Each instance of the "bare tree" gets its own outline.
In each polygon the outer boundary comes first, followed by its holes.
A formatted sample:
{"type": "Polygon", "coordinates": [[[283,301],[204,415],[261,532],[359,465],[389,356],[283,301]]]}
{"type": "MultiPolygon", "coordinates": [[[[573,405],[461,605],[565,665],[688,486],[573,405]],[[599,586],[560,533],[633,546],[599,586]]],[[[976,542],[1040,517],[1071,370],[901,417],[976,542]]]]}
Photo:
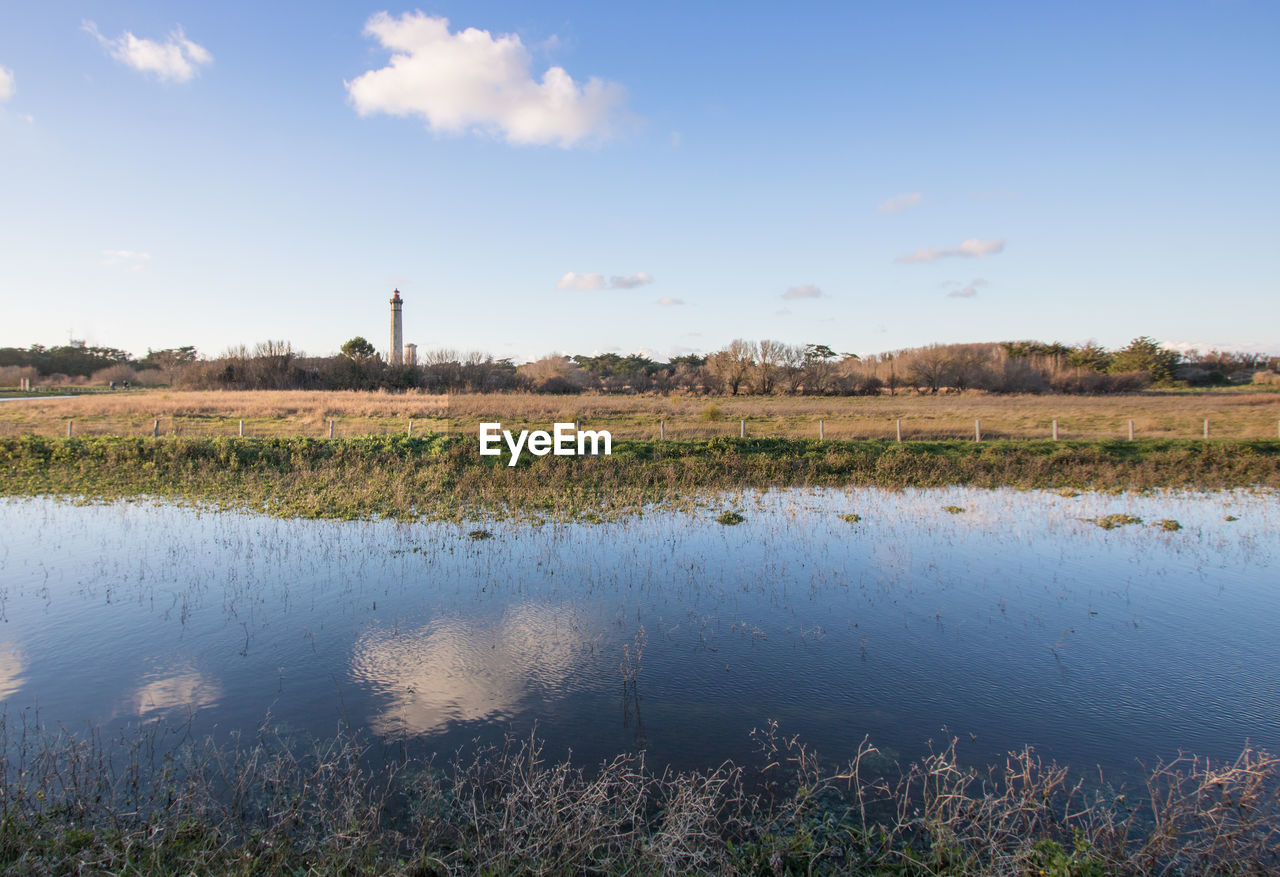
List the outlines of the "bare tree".
{"type": "Polygon", "coordinates": [[[758,394],[766,395],[771,393],[781,372],[782,365],[785,359],[786,345],[777,341],[766,339],[759,342],[757,346],[757,359],[753,369],[755,390],[758,394]]]}
{"type": "Polygon", "coordinates": [[[731,395],[736,395],[755,364],[756,344],[742,339],[735,339],[728,347],[708,357],[705,368],[714,379],[728,389],[731,395]]]}

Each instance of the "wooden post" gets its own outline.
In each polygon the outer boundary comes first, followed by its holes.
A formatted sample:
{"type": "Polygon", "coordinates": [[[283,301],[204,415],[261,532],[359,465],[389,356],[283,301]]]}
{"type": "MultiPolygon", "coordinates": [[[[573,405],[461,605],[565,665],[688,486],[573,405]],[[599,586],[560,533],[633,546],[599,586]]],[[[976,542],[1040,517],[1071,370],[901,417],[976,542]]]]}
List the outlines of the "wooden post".
{"type": "Polygon", "coordinates": [[[239,437],[244,437],[244,421],[239,419],[239,437]]]}
{"type": "Polygon", "coordinates": [[[413,431],[413,422],[411,418],[408,422],[407,436],[412,437],[413,431]]]}
{"type": "Polygon", "coordinates": [[[660,439],[665,441],[665,420],[660,420],[660,439]]]}
{"type": "Polygon", "coordinates": [[[896,422],[896,438],[898,442],[902,442],[902,430],[901,421],[899,418],[896,422]]]}
{"type": "Polygon", "coordinates": [[[1059,438],[1059,433],[1058,422],[1055,418],[1052,422],[1052,436],[1054,441],[1057,441],[1059,438]]]}
{"type": "Polygon", "coordinates": [[[1128,438],[1130,441],[1134,441],[1134,422],[1131,418],[1128,422],[1128,438]]]}
{"type": "Polygon", "coordinates": [[[329,425],[329,438],[334,438],[334,420],[330,418],[329,425]]]}
{"type": "Polygon", "coordinates": [[[159,420],[158,418],[154,420],[153,429],[153,437],[159,437],[159,420]]]}
{"type": "Polygon", "coordinates": [[[73,436],[73,421],[68,419],[67,426],[67,437],[69,438],[73,436]]]}
{"type": "Polygon", "coordinates": [[[980,442],[981,440],[981,436],[980,423],[979,419],[975,418],[975,441],[980,442]]]}
{"type": "Polygon", "coordinates": [[[819,421],[819,436],[820,440],[825,440],[825,421],[821,419],[819,421]]]}
{"type": "Polygon", "coordinates": [[[740,420],[740,438],[746,438],[745,427],[745,420],[740,420]]]}
{"type": "Polygon", "coordinates": [[[1210,429],[1209,424],[1209,420],[1205,418],[1203,425],[1203,437],[1207,440],[1209,437],[1210,429]]]}

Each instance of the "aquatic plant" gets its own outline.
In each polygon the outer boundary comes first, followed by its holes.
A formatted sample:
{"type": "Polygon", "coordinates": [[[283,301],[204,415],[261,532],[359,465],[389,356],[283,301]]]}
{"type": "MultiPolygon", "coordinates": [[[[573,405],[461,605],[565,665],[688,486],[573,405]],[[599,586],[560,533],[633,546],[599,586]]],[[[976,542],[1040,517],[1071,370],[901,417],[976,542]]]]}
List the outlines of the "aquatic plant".
{"type": "Polygon", "coordinates": [[[840,519],[849,523],[856,523],[861,520],[861,516],[855,513],[844,513],[837,515],[840,519]]]}
{"type": "Polygon", "coordinates": [[[370,768],[366,741],[349,731],[305,744],[263,728],[249,740],[187,742],[157,759],[145,757],[163,743],[152,729],[113,742],[28,730],[13,737],[1,718],[0,867],[12,874],[125,873],[158,877],[175,873],[404,875],[637,873],[967,875],[1012,874],[1266,874],[1280,866],[1280,760],[1250,746],[1226,763],[1189,755],[1155,763],[1142,789],[1127,794],[1072,778],[1067,767],[1045,760],[1029,746],[1009,753],[986,772],[963,764],[954,737],[899,769],[865,738],[847,760],[834,764],[770,720],[754,734],[759,752],[753,763],[680,773],[653,770],[643,752],[618,755],[590,771],[569,761],[549,761],[536,735],[512,736],[434,765],[393,749],[381,764],[370,768]],[[111,746],[122,747],[130,757],[114,758],[111,746]]]}
{"type": "Polygon", "coordinates": [[[731,526],[739,524],[747,520],[744,516],[735,511],[723,511],[715,520],[722,525],[731,526]]]}
{"type": "Polygon", "coordinates": [[[966,511],[963,507],[961,507],[954,505],[947,505],[943,506],[943,510],[951,514],[960,514],[966,511]]]}
{"type": "Polygon", "coordinates": [[[1102,516],[1093,521],[1100,528],[1109,530],[1122,526],[1132,524],[1142,524],[1142,518],[1122,513],[1113,513],[1113,514],[1102,516]]]}
{"type": "Polygon", "coordinates": [[[1155,523],[1164,531],[1177,531],[1182,529],[1182,525],[1177,520],[1171,519],[1161,519],[1155,523]]]}

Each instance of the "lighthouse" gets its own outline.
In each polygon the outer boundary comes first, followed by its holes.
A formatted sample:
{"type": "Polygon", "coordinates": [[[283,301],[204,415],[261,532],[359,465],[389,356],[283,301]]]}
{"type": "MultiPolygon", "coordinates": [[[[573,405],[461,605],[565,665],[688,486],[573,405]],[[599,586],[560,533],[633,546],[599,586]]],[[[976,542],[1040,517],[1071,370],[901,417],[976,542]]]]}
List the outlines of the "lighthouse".
{"type": "Polygon", "coordinates": [[[391,311],[391,322],[389,356],[390,365],[403,365],[403,357],[402,300],[397,288],[390,299],[391,311]]]}

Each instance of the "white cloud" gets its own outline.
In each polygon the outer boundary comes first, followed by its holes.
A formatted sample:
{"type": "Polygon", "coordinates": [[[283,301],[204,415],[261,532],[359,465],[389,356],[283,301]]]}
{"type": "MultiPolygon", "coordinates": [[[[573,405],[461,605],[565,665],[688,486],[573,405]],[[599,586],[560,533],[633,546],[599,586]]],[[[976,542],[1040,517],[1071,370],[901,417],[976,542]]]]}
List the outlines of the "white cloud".
{"type": "Polygon", "coordinates": [[[12,72],[6,68],[0,66],[0,103],[9,100],[16,92],[16,86],[14,76],[12,72]]]}
{"type": "Polygon", "coordinates": [[[597,290],[605,288],[605,279],[603,275],[598,273],[580,273],[569,271],[556,283],[556,290],[597,290]]]}
{"type": "Polygon", "coordinates": [[[919,204],[922,199],[922,193],[918,192],[895,195],[877,206],[878,211],[884,213],[897,213],[906,211],[919,204]]]}
{"type": "Polygon", "coordinates": [[[788,300],[805,299],[810,299],[822,297],[823,293],[819,288],[813,285],[806,284],[806,285],[793,286],[784,292],[781,297],[788,300]]]}
{"type": "Polygon", "coordinates": [[[202,46],[186,38],[181,26],[169,34],[165,42],[139,38],[129,31],[114,39],[108,39],[101,34],[94,22],[85,20],[82,24],[82,29],[91,34],[112,57],[124,64],[143,73],[152,74],[162,81],[186,82],[198,75],[199,67],[213,63],[213,55],[202,46]]]}
{"type": "Polygon", "coordinates": [[[107,266],[116,266],[136,272],[146,271],[147,263],[152,259],[149,253],[126,250],[103,250],[102,255],[102,265],[107,266]]]}
{"type": "Polygon", "coordinates": [[[896,261],[902,263],[929,263],[948,258],[982,258],[1002,252],[1005,246],[1005,239],[985,241],[971,237],[957,246],[944,249],[930,248],[923,248],[911,254],[899,257],[896,261]]]}
{"type": "Polygon", "coordinates": [[[511,144],[572,146],[582,141],[607,137],[625,100],[622,86],[594,77],[579,85],[561,66],[551,66],[538,81],[532,73],[532,57],[517,34],[501,34],[495,38],[488,31],[470,28],[451,34],[448,19],[415,12],[395,17],[380,11],[366,21],[365,32],[392,53],[388,66],[368,71],[345,83],[353,107],[363,116],[377,113],[422,117],[433,132],[455,134],[473,131],[497,132],[511,144]]]}
{"type": "Polygon", "coordinates": [[[972,298],[978,296],[978,289],[988,285],[986,280],[982,278],[976,278],[967,284],[957,281],[949,281],[942,284],[945,288],[952,290],[947,293],[947,297],[960,298],[972,298]]]}
{"type": "Polygon", "coordinates": [[[649,284],[654,283],[654,278],[650,275],[644,272],[636,272],[638,273],[621,276],[612,276],[609,283],[610,287],[616,289],[630,289],[649,284]]]}
{"type": "Polygon", "coordinates": [[[656,304],[663,306],[680,306],[685,304],[684,300],[670,297],[664,297],[657,300],[656,304]]]}
{"type": "Polygon", "coordinates": [[[631,289],[650,284],[654,282],[654,278],[646,272],[639,272],[627,275],[612,275],[607,282],[603,274],[597,273],[581,273],[569,271],[556,283],[556,289],[563,290],[598,290],[607,288],[616,289],[631,289]]]}

